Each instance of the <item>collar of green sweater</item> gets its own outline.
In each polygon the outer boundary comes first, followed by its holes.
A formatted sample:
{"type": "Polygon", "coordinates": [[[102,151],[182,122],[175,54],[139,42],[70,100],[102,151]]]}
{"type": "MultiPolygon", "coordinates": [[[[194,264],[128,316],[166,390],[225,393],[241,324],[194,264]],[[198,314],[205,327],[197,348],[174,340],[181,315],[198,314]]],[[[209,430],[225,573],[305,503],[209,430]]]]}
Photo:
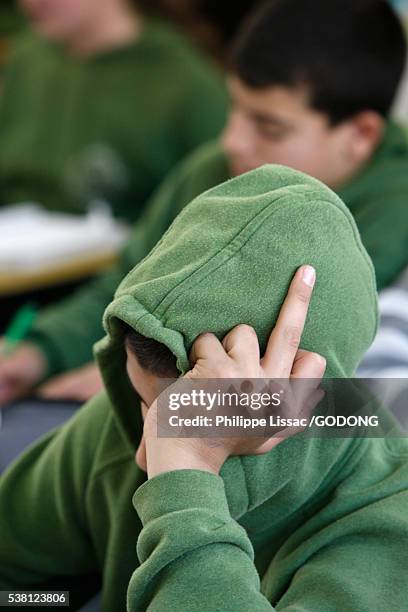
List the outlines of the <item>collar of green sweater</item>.
{"type": "MultiPolygon", "coordinates": [[[[380,144],[375,153],[367,165],[351,180],[337,190],[337,193],[344,201],[353,214],[357,213],[360,205],[361,201],[366,202],[367,194],[371,193],[375,190],[376,194],[385,188],[389,191],[391,183],[396,181],[400,182],[402,176],[405,182],[405,173],[401,172],[408,162],[408,142],[407,131],[404,127],[393,121],[389,120],[385,125],[384,134],[380,144]]],[[[407,188],[404,184],[404,192],[407,188]]]]}
{"type": "MultiPolygon", "coordinates": [[[[149,255],[130,272],[118,288],[115,298],[105,311],[104,324],[107,335],[97,346],[96,353],[118,426],[127,444],[136,449],[142,428],[138,400],[126,374],[126,357],[120,321],[125,322],[139,332],[164,344],[176,355],[180,374],[189,370],[188,353],[193,342],[201,332],[210,330],[221,338],[237,324],[246,323],[255,327],[263,350],[293,275],[300,264],[309,263],[317,269],[317,281],[302,341],[302,348],[320,353],[327,358],[327,377],[350,377],[375,336],[377,321],[376,291],[373,267],[363,247],[351,213],[333,192],[316,180],[284,167],[268,165],[222,184],[202,194],[185,208],[149,255]]],[[[294,453],[291,465],[298,470],[308,455],[328,461],[327,453],[318,451],[324,440],[296,438],[277,446],[278,452],[269,453],[270,460],[279,461],[282,447],[294,453]]],[[[334,455],[339,451],[338,442],[326,439],[334,455]]],[[[248,464],[263,465],[265,459],[247,457],[248,464]]],[[[234,457],[224,468],[231,469],[234,457]]],[[[281,478],[289,478],[279,470],[281,478]]]]}

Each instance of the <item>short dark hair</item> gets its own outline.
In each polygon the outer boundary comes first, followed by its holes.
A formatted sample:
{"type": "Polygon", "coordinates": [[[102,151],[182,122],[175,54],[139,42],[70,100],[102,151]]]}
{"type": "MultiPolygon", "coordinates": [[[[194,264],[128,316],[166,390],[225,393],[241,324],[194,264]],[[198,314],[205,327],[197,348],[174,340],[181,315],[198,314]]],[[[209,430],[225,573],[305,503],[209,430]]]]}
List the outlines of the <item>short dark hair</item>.
{"type": "Polygon", "coordinates": [[[175,355],[170,350],[167,346],[151,338],[149,338],[137,332],[129,326],[125,326],[124,330],[125,344],[136,358],[142,368],[155,375],[160,377],[169,378],[178,377],[180,373],[177,368],[175,355]]]}
{"type": "Polygon", "coordinates": [[[264,3],[243,28],[233,48],[231,66],[233,72],[247,85],[254,88],[264,88],[276,85],[292,87],[305,86],[310,90],[312,108],[327,114],[333,125],[351,117],[364,110],[373,110],[385,117],[390,111],[404,68],[406,56],[406,39],[402,24],[387,0],[273,0],[264,3]]]}

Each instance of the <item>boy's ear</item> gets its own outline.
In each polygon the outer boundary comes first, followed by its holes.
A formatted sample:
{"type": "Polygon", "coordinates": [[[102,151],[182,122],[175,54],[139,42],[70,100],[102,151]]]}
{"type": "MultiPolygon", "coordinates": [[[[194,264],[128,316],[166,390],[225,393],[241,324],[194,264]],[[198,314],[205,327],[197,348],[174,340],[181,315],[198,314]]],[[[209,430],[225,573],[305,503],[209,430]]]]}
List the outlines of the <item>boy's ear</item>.
{"type": "Polygon", "coordinates": [[[357,114],[350,120],[352,124],[352,152],[356,162],[361,162],[368,161],[375,152],[383,137],[385,126],[385,120],[380,114],[374,111],[367,110],[357,114]]]}

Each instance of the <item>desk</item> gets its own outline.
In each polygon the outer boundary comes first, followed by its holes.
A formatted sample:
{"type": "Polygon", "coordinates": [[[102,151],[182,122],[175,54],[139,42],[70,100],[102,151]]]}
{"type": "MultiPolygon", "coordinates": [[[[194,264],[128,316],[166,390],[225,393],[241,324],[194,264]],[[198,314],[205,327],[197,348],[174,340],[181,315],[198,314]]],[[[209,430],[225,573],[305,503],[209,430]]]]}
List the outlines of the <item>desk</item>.
{"type": "Polygon", "coordinates": [[[21,273],[15,272],[11,273],[5,272],[0,272],[0,297],[8,297],[52,287],[58,284],[68,283],[72,283],[94,275],[102,271],[117,260],[118,255],[111,252],[87,257],[82,256],[65,263],[47,267],[38,271],[21,273]]]}

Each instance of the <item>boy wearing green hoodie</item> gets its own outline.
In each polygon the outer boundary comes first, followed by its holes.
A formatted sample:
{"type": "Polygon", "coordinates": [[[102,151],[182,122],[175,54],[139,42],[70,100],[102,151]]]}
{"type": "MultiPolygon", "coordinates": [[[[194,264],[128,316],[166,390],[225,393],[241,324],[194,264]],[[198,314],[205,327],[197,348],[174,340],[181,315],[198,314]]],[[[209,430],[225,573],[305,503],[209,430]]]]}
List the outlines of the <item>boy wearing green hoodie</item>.
{"type": "Polygon", "coordinates": [[[23,395],[40,381],[70,370],[75,370],[50,383],[43,394],[56,398],[87,399],[102,386],[96,366],[81,367],[92,359],[92,345],[102,336],[101,317],[118,284],[131,268],[144,257],[159,239],[177,213],[195,196],[229,178],[267,162],[278,162],[304,170],[334,187],[354,215],[364,243],[373,260],[379,288],[389,285],[408,262],[406,197],[408,193],[408,144],[403,130],[387,119],[405,60],[405,39],[401,26],[387,2],[378,0],[368,2],[307,0],[303,2],[281,0],[267,5],[245,29],[235,49],[230,82],[233,105],[221,144],[208,144],[173,171],[149,204],[117,266],[68,300],[41,313],[26,343],[9,358],[0,361],[0,404],[23,395]]]}
{"type": "Polygon", "coordinates": [[[221,75],[185,38],[163,22],[143,16],[133,0],[37,0],[19,0],[20,7],[30,21],[31,29],[17,42],[6,72],[0,107],[0,205],[36,201],[50,209],[81,213],[91,204],[106,202],[117,217],[133,222],[138,218],[149,196],[176,163],[199,145],[218,135],[225,121],[227,99],[221,75]]]}
{"type": "MultiPolygon", "coordinates": [[[[107,334],[97,347],[97,356],[107,391],[93,399],[63,427],[48,434],[12,465],[0,479],[0,589],[39,588],[52,584],[69,591],[74,580],[96,574],[101,574],[103,611],[180,610],[277,610],[334,611],[405,610],[408,593],[406,584],[408,527],[408,444],[400,438],[332,438],[295,435],[261,456],[230,456],[216,474],[204,469],[152,469],[149,480],[135,464],[135,453],[143,434],[139,400],[134,387],[134,369],[128,362],[124,328],[162,344],[174,357],[179,375],[190,370],[189,351],[199,334],[210,331],[220,340],[240,323],[254,327],[261,356],[268,353],[267,340],[295,270],[306,261],[317,271],[317,281],[302,338],[302,348],[325,356],[327,377],[351,377],[375,335],[377,324],[375,274],[349,210],[331,190],[308,176],[280,166],[265,166],[205,192],[185,208],[149,255],[123,280],[103,318],[107,334]]],[[[296,322],[285,342],[298,343],[299,326],[296,322]]],[[[136,382],[139,394],[145,395],[140,376],[136,382]]],[[[152,440],[147,432],[146,449],[152,440]]]]}

